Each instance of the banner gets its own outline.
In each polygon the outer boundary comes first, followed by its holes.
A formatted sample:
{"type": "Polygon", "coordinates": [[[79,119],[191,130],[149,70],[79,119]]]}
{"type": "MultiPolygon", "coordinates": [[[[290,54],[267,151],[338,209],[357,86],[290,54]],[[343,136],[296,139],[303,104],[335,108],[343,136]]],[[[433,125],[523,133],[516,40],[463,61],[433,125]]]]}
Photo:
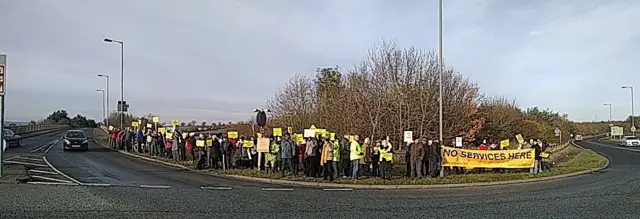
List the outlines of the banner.
{"type": "Polygon", "coordinates": [[[449,167],[458,166],[468,168],[531,168],[534,166],[535,158],[535,154],[533,149],[508,150],[476,150],[460,149],[449,147],[442,147],[442,152],[443,166],[449,167]]]}

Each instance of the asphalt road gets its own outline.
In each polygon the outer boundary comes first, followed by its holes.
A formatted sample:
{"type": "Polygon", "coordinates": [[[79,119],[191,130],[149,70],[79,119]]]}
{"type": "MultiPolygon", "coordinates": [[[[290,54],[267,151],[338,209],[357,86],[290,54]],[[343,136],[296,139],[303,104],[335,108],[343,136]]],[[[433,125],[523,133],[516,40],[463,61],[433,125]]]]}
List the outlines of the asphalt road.
{"type": "MultiPolygon", "coordinates": [[[[107,184],[114,187],[148,187],[191,188],[200,189],[200,187],[231,187],[261,189],[264,185],[256,183],[248,183],[210,177],[188,171],[176,169],[130,157],[99,145],[93,141],[89,141],[89,151],[63,151],[62,146],[62,140],[50,149],[46,156],[49,162],[60,171],[72,178],[84,184],[107,184]]],[[[92,136],[91,129],[85,129],[85,135],[92,136]]]]}
{"type": "Polygon", "coordinates": [[[22,147],[17,147],[7,148],[2,158],[11,158],[11,157],[23,154],[28,153],[40,147],[45,146],[53,141],[60,138],[65,131],[64,130],[31,137],[22,140],[22,147]]]}
{"type": "Polygon", "coordinates": [[[223,180],[175,170],[125,157],[118,153],[99,150],[94,146],[89,153],[65,153],[52,148],[47,157],[52,160],[56,157],[60,169],[81,180],[100,183],[111,182],[123,185],[107,187],[72,186],[0,185],[0,218],[177,218],[181,217],[198,218],[414,218],[634,218],[640,217],[640,174],[640,150],[634,151],[619,149],[610,145],[585,141],[581,145],[603,153],[611,158],[610,168],[598,173],[554,181],[517,185],[454,189],[385,191],[379,190],[329,191],[296,188],[292,191],[266,191],[255,189],[264,185],[223,180]],[[232,190],[205,190],[197,187],[204,182],[233,186],[232,190]],[[165,189],[135,187],[140,183],[164,183],[172,186],[165,189]]]}

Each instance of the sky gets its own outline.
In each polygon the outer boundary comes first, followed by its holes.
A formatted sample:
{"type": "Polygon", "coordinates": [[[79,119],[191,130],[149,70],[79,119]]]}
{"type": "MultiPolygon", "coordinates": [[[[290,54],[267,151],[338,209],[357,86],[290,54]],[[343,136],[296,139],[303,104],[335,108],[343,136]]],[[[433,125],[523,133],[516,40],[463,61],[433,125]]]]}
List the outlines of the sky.
{"type": "MultiPolygon", "coordinates": [[[[102,119],[102,95],[95,89],[104,89],[106,80],[96,76],[100,73],[110,75],[110,106],[114,111],[120,96],[120,46],[103,42],[104,37],[124,41],[124,97],[130,105],[131,112],[137,115],[153,113],[165,121],[176,120],[220,121],[250,119],[252,109],[264,107],[266,101],[295,74],[312,75],[318,67],[351,66],[363,60],[371,47],[385,40],[392,40],[402,47],[414,46],[426,50],[436,50],[438,43],[438,1],[343,0],[198,0],[186,1],[164,0],[121,0],[99,1],[73,0],[0,0],[0,53],[7,54],[7,76],[6,119],[24,121],[41,119],[56,109],[65,109],[71,114],[79,113],[95,119],[102,119]]],[[[446,63],[477,83],[487,95],[500,95],[516,99],[519,107],[537,106],[569,114],[569,118],[577,121],[606,120],[610,111],[602,103],[612,103],[613,119],[623,119],[631,113],[630,91],[621,89],[621,85],[640,86],[640,0],[444,0],[444,58],[446,63]]]]}

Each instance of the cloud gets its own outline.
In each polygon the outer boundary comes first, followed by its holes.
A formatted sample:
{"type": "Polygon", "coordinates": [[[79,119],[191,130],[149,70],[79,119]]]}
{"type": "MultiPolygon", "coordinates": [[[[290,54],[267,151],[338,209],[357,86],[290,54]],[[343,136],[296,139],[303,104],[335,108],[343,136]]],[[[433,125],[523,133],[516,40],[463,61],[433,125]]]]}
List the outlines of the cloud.
{"type": "MultiPolygon", "coordinates": [[[[312,74],[317,67],[340,65],[347,68],[362,60],[371,46],[383,39],[393,39],[401,45],[430,49],[437,49],[437,1],[408,1],[396,2],[355,0],[307,1],[280,0],[268,1],[228,0],[217,1],[123,0],[90,2],[77,0],[0,1],[0,20],[7,21],[0,37],[0,51],[8,54],[8,76],[7,117],[26,120],[41,118],[54,109],[64,108],[100,119],[100,94],[94,91],[104,87],[104,80],[96,77],[97,72],[111,76],[111,105],[113,109],[120,96],[120,62],[118,45],[101,42],[104,37],[125,41],[124,83],[125,97],[136,114],[156,113],[164,119],[220,121],[247,119],[252,108],[264,106],[266,100],[294,74],[312,74]]],[[[589,120],[595,114],[608,115],[608,110],[601,106],[602,102],[614,102],[614,117],[621,118],[628,114],[628,92],[618,88],[639,78],[636,73],[640,42],[635,24],[640,20],[640,1],[568,1],[446,0],[444,10],[444,47],[445,61],[482,86],[485,93],[517,98],[522,107],[537,105],[568,113],[572,119],[589,120]]]]}

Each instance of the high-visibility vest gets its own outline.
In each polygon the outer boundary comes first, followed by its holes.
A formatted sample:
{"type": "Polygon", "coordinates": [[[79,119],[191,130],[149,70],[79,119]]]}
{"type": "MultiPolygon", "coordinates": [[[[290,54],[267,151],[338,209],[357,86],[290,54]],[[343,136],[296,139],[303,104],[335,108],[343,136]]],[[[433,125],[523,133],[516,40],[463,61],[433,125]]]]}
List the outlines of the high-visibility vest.
{"type": "Polygon", "coordinates": [[[386,149],[383,147],[384,148],[380,148],[380,161],[384,160],[383,159],[390,162],[393,162],[393,153],[391,152],[391,148],[389,145],[386,149]]]}
{"type": "Polygon", "coordinates": [[[350,160],[358,160],[364,157],[361,146],[357,141],[353,140],[352,139],[350,146],[350,160]]]}
{"type": "Polygon", "coordinates": [[[335,161],[339,161],[340,159],[340,142],[337,140],[335,140],[333,144],[333,160],[335,161]]]}

